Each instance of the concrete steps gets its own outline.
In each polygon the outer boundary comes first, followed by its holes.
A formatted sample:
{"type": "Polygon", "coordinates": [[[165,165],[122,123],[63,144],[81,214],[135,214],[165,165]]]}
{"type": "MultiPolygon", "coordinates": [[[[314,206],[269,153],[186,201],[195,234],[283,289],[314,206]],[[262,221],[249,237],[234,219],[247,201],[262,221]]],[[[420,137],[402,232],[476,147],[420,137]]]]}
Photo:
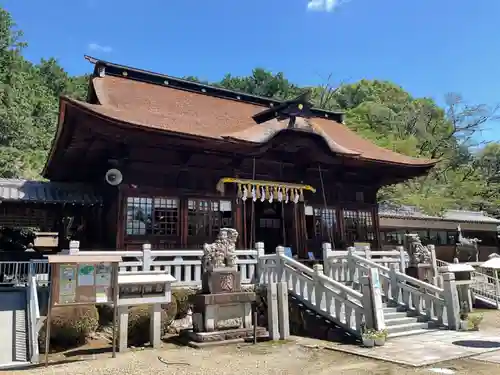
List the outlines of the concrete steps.
{"type": "Polygon", "coordinates": [[[423,321],[421,317],[412,316],[411,313],[406,311],[399,307],[389,307],[385,306],[383,311],[386,328],[388,334],[388,338],[393,338],[426,333],[435,330],[431,328],[430,322],[423,321]]]}

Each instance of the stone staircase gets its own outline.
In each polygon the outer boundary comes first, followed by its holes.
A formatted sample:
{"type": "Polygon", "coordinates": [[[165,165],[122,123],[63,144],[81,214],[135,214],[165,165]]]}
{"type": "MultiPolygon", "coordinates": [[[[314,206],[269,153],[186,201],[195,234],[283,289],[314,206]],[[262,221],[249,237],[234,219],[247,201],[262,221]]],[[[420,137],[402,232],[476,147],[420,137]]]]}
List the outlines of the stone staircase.
{"type": "Polygon", "coordinates": [[[393,338],[421,334],[436,330],[433,322],[426,321],[423,317],[417,316],[408,311],[403,307],[388,307],[386,303],[383,310],[385,323],[388,334],[388,338],[393,338]]]}
{"type": "MultiPolygon", "coordinates": [[[[411,311],[408,310],[404,305],[396,306],[390,303],[384,302],[383,307],[385,325],[388,333],[388,338],[393,338],[421,334],[437,330],[438,328],[434,322],[428,321],[422,316],[417,316],[411,311]]],[[[356,290],[360,290],[360,286],[357,282],[348,281],[342,283],[345,285],[356,290]]],[[[385,300],[385,296],[383,296],[383,300],[385,300]]]]}

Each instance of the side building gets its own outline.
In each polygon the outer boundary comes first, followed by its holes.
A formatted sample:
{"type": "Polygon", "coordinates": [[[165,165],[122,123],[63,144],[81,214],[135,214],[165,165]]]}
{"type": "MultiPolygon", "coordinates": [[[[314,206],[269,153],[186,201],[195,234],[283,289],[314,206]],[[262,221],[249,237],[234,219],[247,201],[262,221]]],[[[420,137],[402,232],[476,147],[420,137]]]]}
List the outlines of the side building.
{"type": "Polygon", "coordinates": [[[457,236],[457,227],[460,226],[463,237],[480,239],[479,250],[480,261],[486,261],[489,255],[499,251],[498,227],[500,224],[500,220],[489,216],[485,213],[480,211],[448,210],[440,216],[427,215],[414,207],[381,205],[379,209],[380,235],[381,242],[384,249],[394,248],[395,245],[402,245],[405,233],[417,233],[424,244],[432,244],[436,245],[437,258],[446,261],[453,261],[457,236]]]}

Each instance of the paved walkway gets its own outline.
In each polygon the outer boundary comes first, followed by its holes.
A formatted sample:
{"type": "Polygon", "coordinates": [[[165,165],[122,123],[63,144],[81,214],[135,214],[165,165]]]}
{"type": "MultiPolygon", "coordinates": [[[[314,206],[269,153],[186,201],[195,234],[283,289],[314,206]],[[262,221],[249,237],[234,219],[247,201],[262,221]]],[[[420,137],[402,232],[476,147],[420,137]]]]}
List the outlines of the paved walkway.
{"type": "Polygon", "coordinates": [[[486,353],[495,351],[498,359],[500,360],[500,330],[496,329],[487,331],[461,332],[444,330],[431,332],[423,334],[391,339],[382,347],[366,348],[360,346],[339,344],[323,341],[300,338],[298,342],[307,346],[316,345],[334,350],[409,366],[425,366],[441,362],[467,357],[471,357],[486,353]]]}
{"type": "Polygon", "coordinates": [[[472,357],[472,359],[476,360],[481,361],[492,363],[500,364],[500,350],[496,350],[498,351],[484,353],[477,356],[472,357]]]}

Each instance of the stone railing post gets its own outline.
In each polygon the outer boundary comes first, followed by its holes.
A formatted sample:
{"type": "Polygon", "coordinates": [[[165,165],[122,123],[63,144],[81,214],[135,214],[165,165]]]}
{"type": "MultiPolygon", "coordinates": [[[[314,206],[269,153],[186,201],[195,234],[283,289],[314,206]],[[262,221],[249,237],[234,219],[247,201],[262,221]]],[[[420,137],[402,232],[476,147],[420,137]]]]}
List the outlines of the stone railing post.
{"type": "Polygon", "coordinates": [[[437,285],[437,281],[438,271],[436,253],[435,246],[431,244],[430,245],[426,245],[430,253],[430,259],[432,274],[432,282],[436,285],[437,285]]]}
{"type": "Polygon", "coordinates": [[[275,282],[279,282],[284,281],[284,263],[283,256],[285,256],[285,251],[283,246],[278,246],[276,249],[277,260],[276,267],[276,278],[275,282]]]}
{"type": "Polygon", "coordinates": [[[370,281],[368,276],[363,276],[360,281],[361,285],[362,299],[362,304],[364,312],[365,324],[365,329],[375,329],[374,314],[374,310],[372,301],[371,296],[370,285],[370,281]]]}
{"type": "Polygon", "coordinates": [[[70,241],[69,246],[69,247],[68,251],[69,255],[76,255],[79,253],[79,249],[80,243],[79,241],[70,241]]]}
{"type": "Polygon", "coordinates": [[[288,287],[286,282],[277,283],[278,305],[278,322],[279,336],[280,340],[288,340],[290,337],[290,325],[289,314],[288,291],[288,287]]]}
{"type": "Polygon", "coordinates": [[[260,260],[263,255],[265,255],[265,251],[264,244],[263,242],[257,242],[255,245],[257,253],[256,263],[253,277],[254,281],[254,284],[259,284],[263,282],[262,278],[261,280],[261,276],[263,273],[263,265],[260,260]]]}
{"type": "Polygon", "coordinates": [[[315,302],[314,300],[315,304],[318,308],[321,308],[323,292],[322,291],[322,284],[320,280],[320,276],[324,274],[323,271],[323,265],[319,264],[314,264],[313,268],[315,275],[314,282],[314,286],[315,296],[314,294],[315,302]]]}
{"type": "MultiPolygon", "coordinates": [[[[399,302],[399,292],[398,281],[397,270],[394,268],[390,268],[389,276],[390,282],[390,287],[391,291],[390,296],[392,299],[394,303],[398,304],[399,302]]],[[[387,299],[390,300],[390,298],[387,299]]]]}
{"type": "Polygon", "coordinates": [[[380,330],[385,329],[385,323],[383,311],[382,294],[379,272],[377,268],[371,268],[368,276],[362,276],[360,281],[363,295],[362,300],[365,317],[366,328],[380,330]]]}
{"type": "Polygon", "coordinates": [[[443,286],[443,295],[447,313],[448,328],[452,330],[458,330],[460,326],[460,306],[457,288],[455,280],[455,274],[451,272],[442,274],[443,286]]]}
{"type": "Polygon", "coordinates": [[[372,254],[370,246],[365,246],[364,245],[363,250],[365,254],[365,258],[369,260],[373,259],[372,258],[372,254]]]}
{"type": "Polygon", "coordinates": [[[269,336],[271,340],[279,340],[279,323],[278,300],[278,296],[277,283],[271,280],[267,286],[268,322],[268,326],[269,336]]]}
{"type": "MultiPolygon", "coordinates": [[[[356,266],[356,262],[353,258],[352,256],[357,253],[355,247],[348,247],[348,253],[347,260],[346,264],[348,268],[347,273],[347,280],[345,281],[349,281],[356,282],[355,278],[356,276],[357,271],[356,266]]],[[[359,277],[363,275],[357,275],[359,276],[357,282],[359,282],[360,282],[359,277]]]]}
{"type": "Polygon", "coordinates": [[[152,260],[151,244],[147,243],[142,245],[142,269],[144,272],[148,272],[151,270],[152,264],[153,258],[152,260]]]}
{"type": "Polygon", "coordinates": [[[400,262],[399,269],[401,273],[406,273],[406,254],[404,246],[397,246],[397,248],[396,248],[399,252],[399,256],[400,262]]]}
{"type": "Polygon", "coordinates": [[[333,256],[333,252],[331,243],[326,242],[322,244],[322,256],[323,262],[324,272],[328,277],[332,277],[331,272],[331,264],[329,258],[333,256]]]}

